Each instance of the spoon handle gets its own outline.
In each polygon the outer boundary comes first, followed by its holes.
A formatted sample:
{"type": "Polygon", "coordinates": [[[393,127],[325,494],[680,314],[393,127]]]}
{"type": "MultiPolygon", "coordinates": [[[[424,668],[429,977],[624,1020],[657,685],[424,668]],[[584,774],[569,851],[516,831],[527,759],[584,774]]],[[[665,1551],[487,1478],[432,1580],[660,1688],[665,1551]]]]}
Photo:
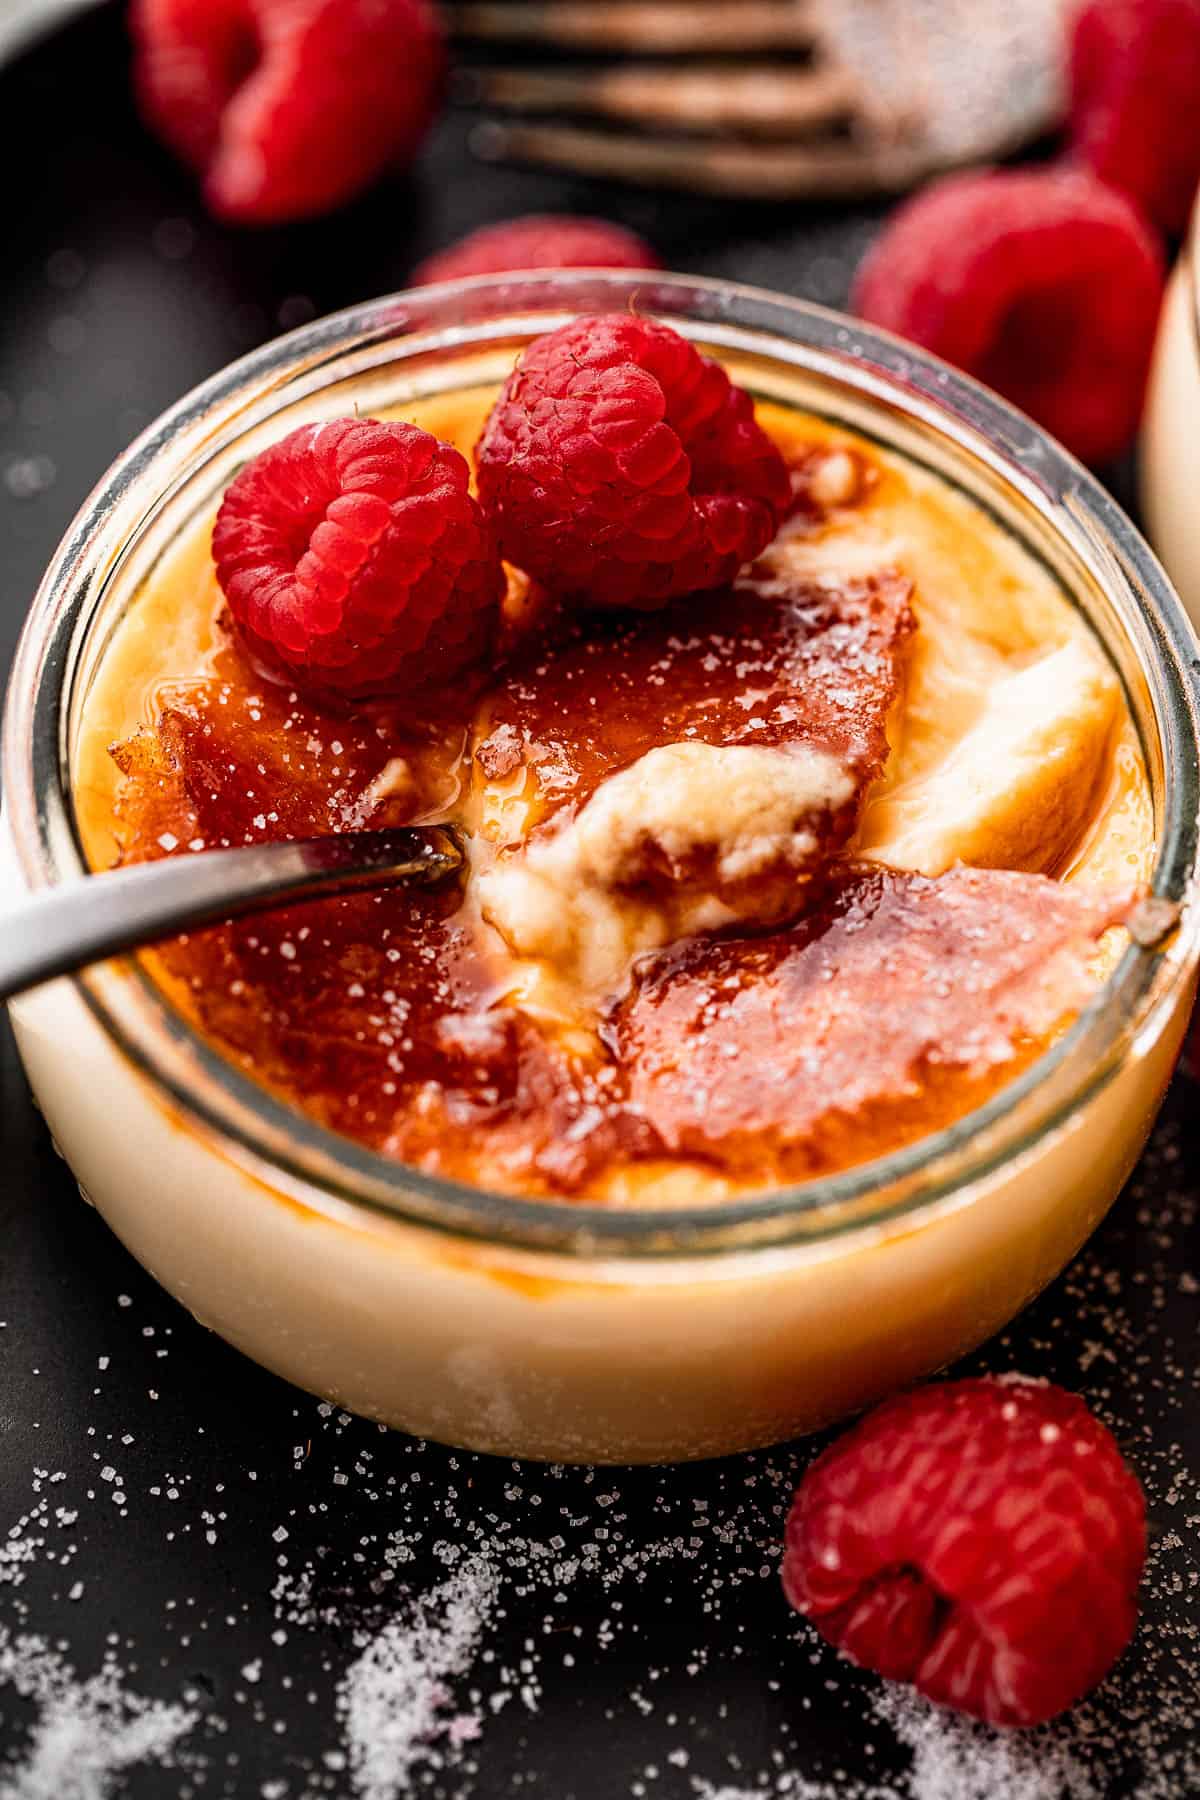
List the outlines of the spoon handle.
{"type": "Polygon", "coordinates": [[[455,871],[462,863],[462,850],[450,830],[432,828],[353,832],[311,839],[193,853],[78,879],[37,891],[0,911],[0,999],[121,952],[144,946],[180,931],[292,901],[333,895],[347,890],[402,884],[426,886],[455,871]]]}

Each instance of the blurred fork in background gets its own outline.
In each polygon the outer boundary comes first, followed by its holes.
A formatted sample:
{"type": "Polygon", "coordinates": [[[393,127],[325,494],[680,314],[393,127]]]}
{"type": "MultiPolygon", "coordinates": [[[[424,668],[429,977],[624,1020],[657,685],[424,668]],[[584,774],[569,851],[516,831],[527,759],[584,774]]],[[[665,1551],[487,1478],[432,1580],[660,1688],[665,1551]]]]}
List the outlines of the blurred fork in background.
{"type": "Polygon", "coordinates": [[[1055,124],[1063,105],[1066,0],[747,0],[736,6],[727,0],[464,0],[445,9],[460,55],[458,98],[488,114],[472,133],[472,147],[482,159],[549,166],[573,173],[750,198],[846,197],[902,190],[942,168],[1007,155],[1055,124]],[[519,45],[520,62],[496,59],[519,45]]]}

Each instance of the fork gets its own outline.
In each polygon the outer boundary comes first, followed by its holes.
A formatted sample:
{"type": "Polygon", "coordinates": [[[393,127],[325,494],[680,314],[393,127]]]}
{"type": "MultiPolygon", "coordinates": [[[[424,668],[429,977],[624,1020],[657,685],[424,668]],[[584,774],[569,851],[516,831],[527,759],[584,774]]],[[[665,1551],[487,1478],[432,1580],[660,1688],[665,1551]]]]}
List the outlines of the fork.
{"type": "Polygon", "coordinates": [[[480,158],[558,167],[571,173],[747,197],[848,196],[903,189],[941,168],[1009,153],[1055,122],[1063,103],[1066,0],[808,0],[635,0],[464,0],[446,9],[451,30],[469,55],[458,80],[458,99],[489,114],[471,136],[480,158]],[[543,59],[511,65],[471,59],[514,45],[543,59]]]}

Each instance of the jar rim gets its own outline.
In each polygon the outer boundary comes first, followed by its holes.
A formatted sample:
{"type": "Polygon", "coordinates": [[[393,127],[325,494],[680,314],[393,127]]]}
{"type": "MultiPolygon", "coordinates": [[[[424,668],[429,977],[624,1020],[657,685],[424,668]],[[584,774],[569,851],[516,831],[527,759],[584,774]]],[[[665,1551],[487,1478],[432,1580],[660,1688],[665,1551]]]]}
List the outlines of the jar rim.
{"type": "Polygon", "coordinates": [[[476,341],[523,340],[582,312],[634,306],[718,347],[751,348],[929,430],[965,459],[982,464],[1060,537],[1066,534],[1118,611],[1149,689],[1163,765],[1162,809],[1151,895],[1183,910],[1168,948],[1131,943],[1107,982],[1062,1038],[989,1101],[938,1132],[849,1170],[745,1197],[682,1208],[605,1206],[554,1198],[527,1199],[414,1170],[322,1127],[238,1070],[178,1013],[135,963],[134,1004],[116,1007],[102,967],[72,980],[112,1043],[191,1124],[218,1138],[268,1182],[282,1179],[311,1206],[347,1204],[460,1237],[584,1258],[637,1259],[831,1243],[851,1231],[900,1223],[956,1198],[1064,1122],[1114,1073],[1144,1023],[1185,976],[1200,949],[1195,889],[1200,783],[1200,644],[1162,569],[1134,527],[1096,480],[1031,421],[968,377],[898,339],[815,304],[724,281],[669,274],[570,270],[472,278],[363,303],[273,340],[193,390],[145,431],[104,476],[73,521],[38,591],[18,647],[4,719],[2,764],[9,829],[25,881],[35,888],[88,873],[72,808],[66,722],[73,676],[108,573],[134,522],[144,525],[199,455],[226,446],[291,399],[319,392],[335,368],[370,368],[398,356],[460,352],[476,341]]]}

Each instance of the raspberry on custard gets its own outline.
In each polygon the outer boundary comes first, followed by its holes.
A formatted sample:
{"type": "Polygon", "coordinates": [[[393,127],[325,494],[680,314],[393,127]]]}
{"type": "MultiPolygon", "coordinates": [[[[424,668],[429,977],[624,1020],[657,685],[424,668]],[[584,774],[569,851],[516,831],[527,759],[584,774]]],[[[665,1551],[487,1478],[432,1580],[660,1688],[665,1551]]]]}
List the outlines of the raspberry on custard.
{"type": "Polygon", "coordinates": [[[599,606],[657,607],[672,597],[719,586],[767,546],[790,502],[790,482],[782,457],[755,419],[752,399],[681,335],[663,324],[623,313],[579,318],[528,345],[491,412],[476,450],[478,488],[505,557],[561,595],[599,606]]]}
{"type": "Polygon", "coordinates": [[[409,160],[435,115],[444,69],[443,37],[431,0],[133,0],[130,17],[135,50],[134,79],[142,110],[151,128],[203,177],[205,198],[214,214],[236,222],[268,223],[309,216],[335,207],[369,184],[389,165],[409,160]]]}
{"type": "Polygon", "coordinates": [[[877,1408],[818,1457],[800,1484],[787,1522],[782,1580],[789,1600],[845,1656],[891,1679],[910,1681],[928,1698],[999,1726],[1029,1726],[1066,1710],[1101,1680],[1132,1637],[1145,1549],[1145,1499],[1111,1435],[1079,1398],[1053,1386],[1014,1378],[982,1378],[941,1384],[903,1395],[877,1408]]]}
{"type": "Polygon", "coordinates": [[[1200,177],[1200,0],[1088,0],[1075,15],[1071,39],[1069,136],[1074,153],[1104,181],[1129,195],[1149,219],[1170,235],[1183,234],[1200,177]]]}
{"type": "Polygon", "coordinates": [[[662,262],[650,245],[630,230],[605,220],[561,214],[544,214],[507,220],[472,231],[453,245],[425,259],[413,272],[412,285],[416,286],[485,275],[548,268],[602,268],[659,269],[662,262]]]}
{"type": "Polygon", "coordinates": [[[1081,169],[1047,168],[970,172],[936,181],[898,210],[864,259],[856,279],[852,303],[863,318],[914,341],[983,380],[1030,414],[1084,461],[1102,462],[1122,450],[1137,429],[1164,286],[1163,258],[1157,241],[1129,200],[1081,169]]]}
{"type": "Polygon", "coordinates": [[[459,453],[411,424],[342,419],[301,427],[257,456],[240,471],[225,494],[212,536],[216,572],[236,628],[255,659],[308,691],[347,698],[369,697],[452,676],[484,653],[498,619],[505,578],[489,527],[469,488],[469,468],[459,453]]]}

